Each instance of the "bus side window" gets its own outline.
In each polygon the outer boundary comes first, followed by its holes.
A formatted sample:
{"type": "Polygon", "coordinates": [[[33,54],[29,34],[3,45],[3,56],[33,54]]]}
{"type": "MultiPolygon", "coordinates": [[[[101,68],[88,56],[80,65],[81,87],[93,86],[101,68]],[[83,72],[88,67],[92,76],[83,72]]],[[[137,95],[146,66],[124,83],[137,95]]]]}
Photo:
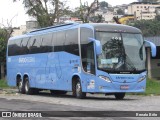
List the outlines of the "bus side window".
{"type": "Polygon", "coordinates": [[[9,40],[8,45],[8,56],[13,56],[15,52],[13,51],[15,51],[14,48],[15,44],[15,40],[9,40]]]}
{"type": "Polygon", "coordinates": [[[30,46],[29,49],[29,53],[32,54],[37,53],[35,52],[36,50],[36,45],[35,47],[36,38],[34,37],[32,37],[29,42],[30,46]]]}
{"type": "Polygon", "coordinates": [[[23,55],[24,54],[28,54],[29,51],[27,47],[28,42],[29,38],[23,38],[21,45],[21,54],[23,55]]]}
{"type": "Polygon", "coordinates": [[[56,32],[56,41],[53,43],[55,43],[54,46],[55,46],[54,51],[56,52],[60,51],[64,51],[64,47],[65,37],[65,31],[58,31],[60,32],[56,32]]]}
{"type": "Polygon", "coordinates": [[[44,53],[48,52],[52,52],[52,34],[50,33],[51,34],[46,34],[42,36],[41,41],[42,41],[41,46],[41,52],[44,53]]]}
{"type": "Polygon", "coordinates": [[[21,45],[22,39],[17,39],[16,41],[15,39],[14,51],[14,55],[21,55],[21,45]]]}
{"type": "Polygon", "coordinates": [[[56,38],[56,34],[55,31],[52,35],[52,45],[51,43],[52,47],[52,52],[55,52],[56,38]]]}
{"type": "Polygon", "coordinates": [[[40,49],[41,41],[40,36],[35,36],[37,37],[32,37],[29,41],[29,52],[30,54],[41,53],[41,47],[40,49]]]}
{"type": "Polygon", "coordinates": [[[78,40],[78,29],[70,29],[72,30],[67,30],[66,33],[65,50],[65,51],[72,54],[80,56],[79,55],[78,40]]]}

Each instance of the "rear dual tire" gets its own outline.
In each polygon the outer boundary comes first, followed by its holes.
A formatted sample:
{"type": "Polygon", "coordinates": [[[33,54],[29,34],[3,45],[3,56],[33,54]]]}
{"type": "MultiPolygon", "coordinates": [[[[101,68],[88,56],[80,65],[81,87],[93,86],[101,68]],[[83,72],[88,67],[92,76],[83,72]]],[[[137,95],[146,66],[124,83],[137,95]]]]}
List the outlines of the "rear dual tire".
{"type": "Polygon", "coordinates": [[[38,89],[34,88],[31,88],[30,85],[28,78],[25,79],[25,85],[24,83],[25,89],[25,93],[29,95],[34,95],[39,93],[38,89]]]}
{"type": "Polygon", "coordinates": [[[33,88],[30,87],[30,84],[28,78],[25,78],[23,83],[22,80],[19,80],[18,85],[18,89],[19,93],[31,95],[34,94],[38,94],[39,92],[37,89],[33,88]]]}
{"type": "Polygon", "coordinates": [[[25,94],[25,90],[24,85],[22,81],[23,80],[19,80],[18,85],[18,92],[24,94],[25,94]]]}

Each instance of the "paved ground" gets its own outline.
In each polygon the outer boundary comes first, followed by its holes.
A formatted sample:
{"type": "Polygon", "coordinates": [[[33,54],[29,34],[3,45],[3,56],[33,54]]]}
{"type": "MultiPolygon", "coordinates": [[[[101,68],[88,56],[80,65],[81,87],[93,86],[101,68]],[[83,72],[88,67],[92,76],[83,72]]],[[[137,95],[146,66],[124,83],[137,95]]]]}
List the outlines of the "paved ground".
{"type": "MultiPolygon", "coordinates": [[[[66,94],[68,95],[54,96],[48,93],[41,93],[38,95],[25,95],[16,93],[16,91],[12,90],[6,92],[1,90],[0,95],[0,111],[160,111],[160,96],[143,96],[127,95],[124,100],[120,100],[120,101],[115,100],[114,96],[94,95],[88,94],[86,99],[80,100],[82,99],[77,99],[71,96],[71,93],[66,94]]],[[[145,119],[150,120],[151,118],[123,118],[124,120],[127,119],[131,120],[134,119],[145,119]]],[[[109,118],[106,119],[112,120],[120,120],[120,118],[109,118]]],[[[58,120],[61,119],[67,119],[62,117],[60,118],[53,118],[58,120]]],[[[68,119],[73,119],[77,120],[79,118],[67,118],[68,119]]],[[[97,119],[105,119],[107,118],[96,118],[97,119]]],[[[93,118],[88,118],[87,119],[91,119],[93,120],[93,118]]],[[[153,118],[153,119],[157,120],[157,118],[153,118]]],[[[80,118],[82,119],[86,119],[86,118],[80,118]]]]}

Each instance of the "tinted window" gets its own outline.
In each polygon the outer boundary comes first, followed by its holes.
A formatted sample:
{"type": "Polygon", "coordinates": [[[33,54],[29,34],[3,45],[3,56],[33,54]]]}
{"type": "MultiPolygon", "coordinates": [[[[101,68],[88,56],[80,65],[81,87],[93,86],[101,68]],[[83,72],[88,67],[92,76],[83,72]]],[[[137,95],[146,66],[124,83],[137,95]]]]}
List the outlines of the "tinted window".
{"type": "Polygon", "coordinates": [[[48,52],[52,52],[52,47],[53,49],[52,44],[52,34],[47,34],[43,35],[41,39],[42,39],[41,50],[42,53],[48,52]]]}
{"type": "Polygon", "coordinates": [[[21,45],[22,39],[18,39],[16,40],[15,41],[15,48],[14,46],[15,53],[13,54],[17,55],[20,55],[21,53],[21,45]]]}
{"type": "Polygon", "coordinates": [[[71,53],[72,54],[79,55],[78,40],[78,29],[70,29],[72,30],[67,30],[66,33],[65,50],[65,51],[71,53]]]}
{"type": "Polygon", "coordinates": [[[55,52],[53,51],[57,52],[55,51],[56,49],[56,33],[53,33],[52,36],[52,52],[55,52]]]}
{"type": "Polygon", "coordinates": [[[15,44],[13,43],[16,41],[12,40],[9,40],[8,45],[8,56],[10,56],[14,55],[15,51],[14,53],[14,48],[15,44]]]}
{"type": "Polygon", "coordinates": [[[21,49],[21,45],[22,39],[16,39],[18,40],[14,40],[14,42],[11,42],[12,46],[11,44],[12,48],[10,50],[9,48],[10,54],[10,55],[14,55],[12,56],[16,55],[20,55],[21,49]]]}
{"type": "Polygon", "coordinates": [[[53,43],[55,43],[54,47],[55,45],[54,50],[55,52],[60,51],[64,51],[65,37],[65,31],[60,31],[56,33],[56,42],[53,43]]]}
{"type": "Polygon", "coordinates": [[[41,45],[41,40],[40,36],[35,36],[37,37],[31,37],[31,39],[29,41],[29,47],[28,45],[29,49],[29,52],[30,54],[39,53],[41,52],[41,47],[40,49],[41,45]]]}
{"type": "Polygon", "coordinates": [[[21,45],[21,54],[28,54],[29,50],[27,47],[28,42],[29,38],[23,38],[21,45]]]}

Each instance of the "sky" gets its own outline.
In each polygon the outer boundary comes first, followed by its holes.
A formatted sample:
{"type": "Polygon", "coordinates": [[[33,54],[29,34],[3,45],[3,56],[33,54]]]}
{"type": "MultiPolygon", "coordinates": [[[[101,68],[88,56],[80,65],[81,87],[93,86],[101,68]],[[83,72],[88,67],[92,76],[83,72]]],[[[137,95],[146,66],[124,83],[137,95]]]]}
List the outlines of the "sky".
{"type": "MultiPolygon", "coordinates": [[[[25,10],[21,1],[13,3],[12,1],[14,0],[0,0],[0,27],[4,25],[4,26],[8,27],[8,23],[10,25],[12,25],[12,27],[19,27],[21,25],[25,25],[26,21],[31,19],[29,18],[31,17],[27,17],[29,16],[25,14],[25,10]]],[[[138,1],[136,0],[98,0],[101,1],[105,1],[109,3],[110,5],[114,6],[123,4],[127,4],[138,1]]],[[[67,5],[71,7],[69,8],[73,8],[72,9],[79,6],[79,0],[68,0],[67,5]]],[[[82,4],[83,3],[86,1],[88,1],[89,4],[95,0],[82,0],[82,4]]]]}

